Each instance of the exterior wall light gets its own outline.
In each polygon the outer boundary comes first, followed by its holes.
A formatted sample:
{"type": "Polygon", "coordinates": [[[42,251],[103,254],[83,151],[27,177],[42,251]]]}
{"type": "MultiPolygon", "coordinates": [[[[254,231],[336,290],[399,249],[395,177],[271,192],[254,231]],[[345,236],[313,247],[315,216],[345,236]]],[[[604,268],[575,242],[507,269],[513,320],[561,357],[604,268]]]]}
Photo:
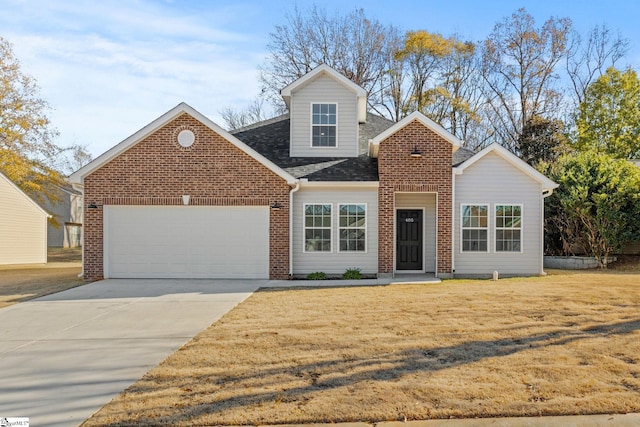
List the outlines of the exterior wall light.
{"type": "Polygon", "coordinates": [[[270,206],[271,210],[279,210],[283,207],[278,203],[280,202],[276,201],[270,206]]]}
{"type": "Polygon", "coordinates": [[[88,205],[87,208],[90,209],[98,209],[98,206],[94,203],[92,203],[88,205]]]}
{"type": "Polygon", "coordinates": [[[411,150],[410,157],[415,158],[421,158],[422,156],[422,152],[419,150],[418,149],[416,145],[412,151],[411,150]]]}

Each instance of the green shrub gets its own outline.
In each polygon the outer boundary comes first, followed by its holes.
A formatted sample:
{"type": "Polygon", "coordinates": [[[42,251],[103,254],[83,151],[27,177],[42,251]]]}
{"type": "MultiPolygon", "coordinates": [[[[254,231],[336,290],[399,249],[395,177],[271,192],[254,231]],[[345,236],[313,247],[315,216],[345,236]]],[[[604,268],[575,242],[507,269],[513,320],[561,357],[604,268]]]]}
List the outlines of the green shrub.
{"type": "Polygon", "coordinates": [[[327,279],[327,275],[323,272],[315,272],[311,273],[307,276],[307,280],[325,280],[327,279]]]}
{"type": "Polygon", "coordinates": [[[342,278],[342,279],[349,280],[353,280],[362,279],[361,269],[357,268],[349,268],[343,273],[342,278]]]}

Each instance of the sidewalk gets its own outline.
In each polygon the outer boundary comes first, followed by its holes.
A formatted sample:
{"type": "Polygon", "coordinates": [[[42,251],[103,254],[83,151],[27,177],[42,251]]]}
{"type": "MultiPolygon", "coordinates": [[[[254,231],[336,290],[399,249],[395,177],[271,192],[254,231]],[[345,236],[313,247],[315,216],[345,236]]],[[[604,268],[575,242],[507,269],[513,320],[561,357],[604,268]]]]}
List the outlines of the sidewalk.
{"type": "MultiPolygon", "coordinates": [[[[547,427],[551,426],[572,427],[598,427],[602,426],[617,427],[633,427],[640,426],[640,414],[617,414],[573,416],[527,417],[488,418],[468,419],[459,419],[412,421],[403,422],[399,421],[371,423],[360,422],[356,423],[342,423],[330,424],[330,427],[547,427]]],[[[276,427],[325,427],[329,424],[305,424],[303,425],[279,425],[276,427]]]]}

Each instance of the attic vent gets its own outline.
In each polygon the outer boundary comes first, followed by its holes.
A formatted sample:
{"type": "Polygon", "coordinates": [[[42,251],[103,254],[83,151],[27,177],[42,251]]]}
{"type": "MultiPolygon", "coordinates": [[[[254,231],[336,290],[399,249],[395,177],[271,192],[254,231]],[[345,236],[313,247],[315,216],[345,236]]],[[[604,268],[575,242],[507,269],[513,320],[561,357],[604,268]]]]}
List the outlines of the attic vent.
{"type": "Polygon", "coordinates": [[[178,144],[183,147],[190,147],[195,141],[195,136],[194,132],[188,129],[184,129],[178,133],[177,138],[178,144]]]}

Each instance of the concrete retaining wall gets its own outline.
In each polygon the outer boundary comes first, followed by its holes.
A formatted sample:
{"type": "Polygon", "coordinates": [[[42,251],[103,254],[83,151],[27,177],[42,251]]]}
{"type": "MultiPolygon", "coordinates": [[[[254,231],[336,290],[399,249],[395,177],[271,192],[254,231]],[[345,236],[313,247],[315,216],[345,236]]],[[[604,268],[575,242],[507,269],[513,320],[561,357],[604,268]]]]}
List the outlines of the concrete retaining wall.
{"type": "MultiPolygon", "coordinates": [[[[569,270],[598,268],[598,263],[596,259],[592,257],[572,256],[562,257],[564,256],[544,256],[544,268],[557,269],[565,269],[569,270]]],[[[616,257],[609,257],[609,263],[616,261],[616,257]]]]}

